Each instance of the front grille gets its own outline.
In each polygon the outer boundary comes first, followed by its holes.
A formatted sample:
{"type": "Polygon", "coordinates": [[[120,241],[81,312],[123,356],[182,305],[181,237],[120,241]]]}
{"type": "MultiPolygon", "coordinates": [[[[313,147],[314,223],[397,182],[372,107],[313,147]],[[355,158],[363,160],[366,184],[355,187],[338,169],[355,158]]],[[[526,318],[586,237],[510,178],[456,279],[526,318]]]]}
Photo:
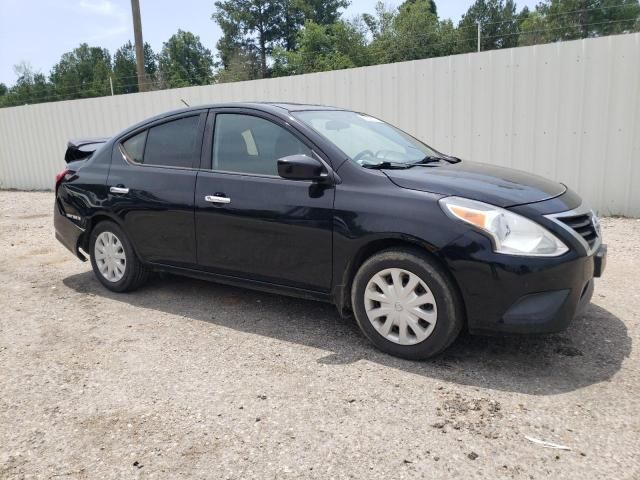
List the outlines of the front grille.
{"type": "Polygon", "coordinates": [[[598,236],[598,232],[594,223],[593,218],[591,213],[586,213],[578,215],[557,217],[559,218],[557,219],[573,230],[584,239],[591,249],[597,241],[598,236]]]}

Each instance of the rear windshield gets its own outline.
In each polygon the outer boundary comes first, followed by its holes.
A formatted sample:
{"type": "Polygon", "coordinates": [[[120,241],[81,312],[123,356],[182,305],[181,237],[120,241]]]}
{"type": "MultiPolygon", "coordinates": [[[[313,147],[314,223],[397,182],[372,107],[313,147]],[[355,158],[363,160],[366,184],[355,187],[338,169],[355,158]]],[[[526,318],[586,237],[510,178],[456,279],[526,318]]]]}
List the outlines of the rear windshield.
{"type": "Polygon", "coordinates": [[[427,158],[441,155],[426,145],[402,131],[380,120],[370,116],[350,111],[300,111],[292,112],[294,116],[334,144],[352,160],[361,165],[376,164],[385,161],[397,163],[412,163],[427,158]]]}

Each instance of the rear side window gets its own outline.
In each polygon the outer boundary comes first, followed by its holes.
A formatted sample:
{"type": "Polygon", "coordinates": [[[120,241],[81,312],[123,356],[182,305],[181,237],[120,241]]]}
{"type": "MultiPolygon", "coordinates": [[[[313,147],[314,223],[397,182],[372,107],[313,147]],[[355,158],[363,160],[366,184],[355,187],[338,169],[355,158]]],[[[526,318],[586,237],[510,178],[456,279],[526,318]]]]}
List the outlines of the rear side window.
{"type": "Polygon", "coordinates": [[[127,140],[122,144],[124,149],[130,160],[139,163],[143,163],[143,157],[145,142],[147,136],[147,132],[146,130],[132,137],[127,140]]]}
{"type": "Polygon", "coordinates": [[[144,152],[144,164],[165,166],[186,167],[193,167],[194,159],[196,151],[198,131],[199,115],[186,117],[156,126],[149,129],[144,152]]]}

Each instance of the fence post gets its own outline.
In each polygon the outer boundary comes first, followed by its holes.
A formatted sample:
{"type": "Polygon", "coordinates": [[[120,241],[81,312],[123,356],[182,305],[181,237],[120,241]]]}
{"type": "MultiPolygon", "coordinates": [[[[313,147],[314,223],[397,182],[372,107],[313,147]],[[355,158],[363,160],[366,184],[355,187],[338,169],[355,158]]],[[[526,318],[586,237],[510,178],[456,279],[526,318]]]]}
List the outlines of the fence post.
{"type": "Polygon", "coordinates": [[[479,20],[477,23],[477,52],[480,52],[481,50],[481,23],[479,20]]]}

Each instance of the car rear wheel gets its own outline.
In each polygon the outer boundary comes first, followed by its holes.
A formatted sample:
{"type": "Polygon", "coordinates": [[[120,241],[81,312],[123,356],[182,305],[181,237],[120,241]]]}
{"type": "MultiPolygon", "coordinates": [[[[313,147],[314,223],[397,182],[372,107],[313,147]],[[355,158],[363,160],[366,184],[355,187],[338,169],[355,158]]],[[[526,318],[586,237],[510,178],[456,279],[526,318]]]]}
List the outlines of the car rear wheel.
{"type": "Polygon", "coordinates": [[[359,326],[372,343],[381,350],[392,355],[414,360],[428,358],[441,352],[453,342],[462,328],[464,312],[457,290],[450,279],[434,261],[417,250],[407,249],[395,249],[383,251],[366,260],[356,274],[352,287],[352,306],[359,326]]]}
{"type": "Polygon", "coordinates": [[[147,280],[149,272],[138,259],[124,231],[115,223],[108,221],[103,221],[94,228],[90,237],[90,251],[91,263],[95,274],[99,281],[108,289],[117,292],[123,292],[137,289],[147,280]]]}

